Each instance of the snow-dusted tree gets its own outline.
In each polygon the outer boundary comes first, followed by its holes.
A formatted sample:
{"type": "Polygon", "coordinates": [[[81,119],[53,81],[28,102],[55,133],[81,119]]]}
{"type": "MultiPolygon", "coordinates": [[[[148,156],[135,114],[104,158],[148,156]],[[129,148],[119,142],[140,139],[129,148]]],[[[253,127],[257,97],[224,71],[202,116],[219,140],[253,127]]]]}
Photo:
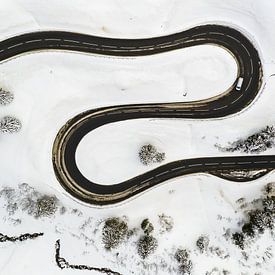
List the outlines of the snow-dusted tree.
{"type": "Polygon", "coordinates": [[[13,101],[14,97],[12,93],[4,90],[0,88],[0,105],[7,105],[11,103],[13,101]]]}
{"type": "Polygon", "coordinates": [[[165,153],[161,153],[157,151],[156,147],[150,144],[147,144],[142,146],[139,152],[139,156],[140,160],[144,165],[148,165],[154,163],[158,163],[162,162],[165,158],[165,153]]]}
{"type": "Polygon", "coordinates": [[[9,116],[4,116],[0,121],[0,132],[5,133],[14,133],[19,131],[20,130],[22,126],[20,121],[16,118],[9,116]]]}
{"type": "Polygon", "coordinates": [[[193,267],[193,264],[190,258],[188,251],[184,249],[178,249],[175,254],[175,258],[178,262],[180,264],[179,269],[179,273],[185,275],[190,275],[192,271],[193,267]]]}
{"type": "Polygon", "coordinates": [[[256,209],[257,210],[252,211],[249,213],[250,223],[253,226],[254,230],[258,230],[259,233],[262,233],[268,228],[272,229],[274,226],[274,218],[271,212],[269,211],[268,211],[256,209]]]}
{"type": "Polygon", "coordinates": [[[137,245],[138,249],[138,253],[141,258],[143,259],[147,258],[150,254],[154,253],[158,246],[158,242],[157,239],[152,236],[144,235],[138,241],[137,245]]]}
{"type": "Polygon", "coordinates": [[[113,217],[106,220],[102,230],[102,240],[105,247],[105,248],[109,250],[115,248],[124,240],[127,235],[128,230],[128,226],[126,222],[121,219],[117,217],[113,217]]]}

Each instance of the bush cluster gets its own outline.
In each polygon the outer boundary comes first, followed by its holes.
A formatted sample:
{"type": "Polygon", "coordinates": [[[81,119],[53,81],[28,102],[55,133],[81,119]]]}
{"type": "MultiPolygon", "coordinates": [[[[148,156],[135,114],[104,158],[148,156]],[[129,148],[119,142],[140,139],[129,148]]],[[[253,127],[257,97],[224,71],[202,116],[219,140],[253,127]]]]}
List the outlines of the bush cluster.
{"type": "Polygon", "coordinates": [[[239,151],[247,153],[259,153],[267,150],[268,149],[273,147],[275,143],[274,144],[275,134],[275,128],[272,126],[266,126],[266,127],[257,133],[254,134],[250,136],[245,139],[241,139],[236,141],[231,144],[231,146],[225,148],[217,146],[218,147],[222,150],[225,151],[232,152],[239,151]]]}
{"type": "Polygon", "coordinates": [[[248,239],[253,239],[258,235],[264,233],[266,229],[273,230],[275,225],[275,197],[272,192],[270,183],[266,187],[266,192],[270,194],[261,200],[261,208],[253,210],[248,213],[248,222],[243,225],[241,232],[235,232],[232,236],[233,242],[242,249],[246,248],[245,247],[245,241],[248,239]]]}
{"type": "Polygon", "coordinates": [[[157,151],[156,147],[150,144],[147,144],[142,146],[139,152],[139,158],[142,163],[142,164],[147,165],[154,163],[158,163],[162,162],[165,158],[165,153],[161,153],[157,151]]]}

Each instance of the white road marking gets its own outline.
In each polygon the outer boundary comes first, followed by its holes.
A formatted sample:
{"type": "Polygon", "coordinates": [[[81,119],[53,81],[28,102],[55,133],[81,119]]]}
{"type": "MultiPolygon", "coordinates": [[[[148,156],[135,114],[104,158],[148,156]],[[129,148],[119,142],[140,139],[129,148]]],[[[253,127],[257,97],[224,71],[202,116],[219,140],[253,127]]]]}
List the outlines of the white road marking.
{"type": "Polygon", "coordinates": [[[130,46],[121,46],[118,48],[125,49],[136,49],[136,47],[130,46]]]}
{"type": "MultiPolygon", "coordinates": [[[[209,34],[220,35],[221,35],[221,33],[213,32],[209,32],[209,34]]],[[[206,34],[207,36],[207,33],[206,34]]]]}
{"type": "Polygon", "coordinates": [[[250,53],[246,47],[245,48],[244,44],[241,43],[242,46],[246,51],[249,57],[250,57],[250,53]]]}
{"type": "Polygon", "coordinates": [[[231,36],[232,35],[227,35],[225,36],[229,37],[234,40],[240,44],[242,43],[237,39],[236,38],[231,36]]]}
{"type": "Polygon", "coordinates": [[[173,41],[172,43],[181,43],[181,44],[187,40],[188,40],[189,37],[185,37],[185,38],[178,39],[173,41]]]}
{"type": "Polygon", "coordinates": [[[27,41],[24,43],[30,43],[37,42],[41,42],[42,40],[43,39],[39,39],[35,40],[27,41]]]}
{"type": "Polygon", "coordinates": [[[204,164],[192,164],[188,165],[188,167],[193,167],[202,166],[204,164]]]}
{"type": "Polygon", "coordinates": [[[228,107],[228,105],[224,105],[224,106],[217,108],[212,109],[214,110],[220,110],[228,107]]]}
{"type": "Polygon", "coordinates": [[[254,164],[264,164],[269,162],[267,161],[256,161],[258,162],[254,162],[254,164]]]}
{"type": "MultiPolygon", "coordinates": [[[[62,41],[62,39],[54,38],[48,38],[44,39],[44,41],[62,41]]],[[[65,41],[65,40],[64,39],[64,41],[65,41]]]]}
{"type": "Polygon", "coordinates": [[[63,39],[64,42],[71,42],[80,44],[82,42],[75,40],[67,39],[63,39]]]}
{"type": "Polygon", "coordinates": [[[250,87],[251,82],[252,80],[252,76],[249,80],[248,86],[246,87],[250,87]]]}
{"type": "Polygon", "coordinates": [[[169,171],[167,171],[163,172],[156,175],[159,176],[169,173],[169,171]]]}
{"type": "Polygon", "coordinates": [[[183,169],[187,168],[184,166],[180,166],[182,167],[177,167],[170,170],[174,171],[183,169]]]}
{"type": "Polygon", "coordinates": [[[234,104],[235,102],[240,101],[238,100],[242,97],[240,95],[239,97],[230,103],[230,104],[234,104]]]}
{"type": "Polygon", "coordinates": [[[166,43],[162,43],[154,45],[155,47],[158,46],[171,45],[173,44],[170,42],[164,42],[166,43]]]}
{"type": "Polygon", "coordinates": [[[253,64],[252,59],[250,59],[251,71],[251,75],[253,75],[253,68],[254,68],[253,64]]]}
{"type": "Polygon", "coordinates": [[[85,42],[82,42],[82,44],[87,45],[94,46],[98,47],[100,45],[97,44],[85,42]]]}
{"type": "Polygon", "coordinates": [[[202,36],[202,34],[194,34],[196,35],[192,35],[191,38],[202,36]]]}
{"type": "Polygon", "coordinates": [[[137,48],[143,49],[153,48],[152,49],[156,46],[154,45],[147,45],[145,46],[140,46],[137,48]]]}
{"type": "Polygon", "coordinates": [[[109,45],[101,45],[102,47],[109,48],[117,49],[117,46],[109,45]]]}
{"type": "Polygon", "coordinates": [[[14,45],[7,48],[8,49],[9,49],[19,46],[23,45],[23,43],[19,43],[19,44],[14,45]]]}

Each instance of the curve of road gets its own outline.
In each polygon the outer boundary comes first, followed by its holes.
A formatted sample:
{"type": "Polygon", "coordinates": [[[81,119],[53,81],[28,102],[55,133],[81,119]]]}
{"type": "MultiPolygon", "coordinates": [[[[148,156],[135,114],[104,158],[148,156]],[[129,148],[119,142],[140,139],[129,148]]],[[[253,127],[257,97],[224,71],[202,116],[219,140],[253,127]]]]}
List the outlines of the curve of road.
{"type": "Polygon", "coordinates": [[[81,52],[117,56],[145,56],[198,45],[213,44],[224,48],[233,55],[238,65],[238,78],[243,77],[243,83],[240,91],[236,90],[237,80],[227,92],[206,100],[181,103],[165,103],[137,104],[105,107],[85,112],[68,121],[59,132],[53,145],[53,164],[56,176],[62,186],[73,196],[83,201],[94,204],[103,205],[115,203],[124,200],[158,184],[166,180],[183,175],[200,172],[211,173],[218,171],[231,171],[237,169],[247,170],[252,169],[265,169],[269,170],[275,168],[275,156],[244,156],[200,158],[175,161],[118,184],[106,186],[97,184],[84,177],[78,169],[75,158],[76,149],[82,138],[91,131],[105,124],[129,119],[150,118],[177,118],[198,119],[220,118],[240,111],[250,104],[256,97],[261,87],[262,81],[262,69],[259,54],[251,42],[240,32],[229,27],[218,25],[203,25],[178,33],[161,37],[142,39],[113,39],[60,31],[48,31],[23,34],[0,42],[0,62],[24,53],[47,49],[76,51],[81,52]]]}

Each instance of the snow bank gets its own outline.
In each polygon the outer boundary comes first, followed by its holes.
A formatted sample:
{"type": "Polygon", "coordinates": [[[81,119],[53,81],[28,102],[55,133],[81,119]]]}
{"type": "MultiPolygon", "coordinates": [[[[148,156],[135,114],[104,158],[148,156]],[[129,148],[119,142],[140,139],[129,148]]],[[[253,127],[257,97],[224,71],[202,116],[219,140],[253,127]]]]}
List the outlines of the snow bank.
{"type": "MultiPolygon", "coordinates": [[[[0,86],[13,92],[16,98],[12,104],[0,109],[0,116],[13,115],[21,119],[24,127],[18,135],[0,135],[1,165],[0,185],[16,186],[25,181],[37,187],[40,191],[49,190],[72,208],[79,208],[82,214],[59,216],[54,220],[37,221],[20,213],[16,216],[22,219],[22,223],[16,227],[7,215],[4,206],[0,209],[3,233],[18,234],[32,230],[46,232],[45,237],[33,242],[16,245],[1,245],[0,267],[3,275],[16,274],[61,274],[54,262],[54,242],[61,237],[63,246],[62,255],[71,262],[110,267],[125,274],[131,273],[140,275],[144,270],[142,263],[137,258],[134,246],[124,246],[119,250],[121,257],[105,252],[99,238],[91,238],[91,233],[98,225],[99,220],[115,215],[128,215],[131,226],[137,226],[146,216],[157,224],[157,216],[163,212],[174,217],[174,230],[169,234],[160,237],[160,246],[155,255],[148,261],[160,263],[161,259],[171,262],[168,255],[179,245],[192,249],[199,234],[207,234],[232,255],[229,260],[192,254],[195,274],[202,274],[216,266],[231,270],[232,274],[249,273],[258,271],[266,275],[274,274],[274,267],[268,262],[263,268],[255,267],[256,258],[245,267],[240,264],[240,253],[222,238],[223,226],[238,230],[242,217],[234,201],[243,196],[250,200],[255,198],[264,184],[275,180],[274,173],[249,184],[236,184],[205,175],[190,176],[172,180],[134,199],[112,208],[98,209],[87,207],[68,196],[55,179],[51,162],[51,148],[56,133],[68,119],[81,112],[95,107],[129,103],[177,101],[199,99],[221,92],[231,84],[235,73],[235,65],[223,50],[212,47],[198,47],[155,56],[132,59],[108,58],[96,56],[65,53],[38,53],[18,58],[0,65],[0,86]],[[83,235],[79,228],[90,216],[94,220],[90,229],[83,235]],[[186,88],[188,93],[186,97],[181,96],[186,88]],[[217,215],[224,217],[221,221],[217,220],[217,215]],[[87,236],[92,240],[87,245],[87,236]],[[199,80],[199,88],[194,79],[199,80]]],[[[225,144],[230,141],[249,135],[265,125],[274,123],[273,93],[275,86],[275,77],[268,77],[275,72],[274,2],[267,0],[257,1],[251,0],[197,1],[143,0],[130,3],[126,0],[78,1],[69,0],[47,1],[0,0],[1,8],[0,38],[4,39],[23,32],[52,29],[67,30],[111,37],[147,37],[164,35],[181,31],[195,25],[213,22],[231,25],[241,30],[251,38],[259,50],[263,60],[266,85],[257,101],[244,112],[225,119],[207,121],[181,120],[151,120],[120,123],[106,126],[85,137],[79,147],[78,157],[84,159],[80,165],[87,176],[105,183],[118,181],[144,171],[136,158],[136,149],[144,142],[153,142],[166,152],[167,161],[194,156],[217,155],[215,143],[225,144]],[[105,158],[92,159],[90,155],[96,146],[94,153],[105,158]],[[85,158],[81,152],[87,145],[89,153],[85,158]],[[107,137],[112,129],[113,145],[107,137]],[[111,167],[108,171],[103,168],[107,164],[111,167]],[[109,149],[103,154],[103,145],[109,149]]],[[[82,272],[66,270],[66,274],[82,274],[82,272]]],[[[270,240],[260,245],[263,249],[270,244],[270,240]]],[[[167,271],[159,270],[158,275],[166,275],[167,271]]]]}

